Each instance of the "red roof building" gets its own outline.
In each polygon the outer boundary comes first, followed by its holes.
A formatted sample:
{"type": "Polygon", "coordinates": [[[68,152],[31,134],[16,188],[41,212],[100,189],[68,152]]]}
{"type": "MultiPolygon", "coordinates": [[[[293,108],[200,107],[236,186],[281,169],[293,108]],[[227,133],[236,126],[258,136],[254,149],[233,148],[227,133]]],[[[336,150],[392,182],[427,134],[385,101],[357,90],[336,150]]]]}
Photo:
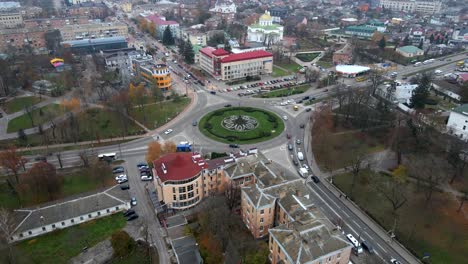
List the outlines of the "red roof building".
{"type": "Polygon", "coordinates": [[[168,154],[153,162],[153,168],[155,177],[159,177],[163,183],[167,181],[181,181],[189,179],[195,176],[200,173],[203,169],[207,168],[207,165],[200,155],[186,152],[177,152],[168,154]]]}
{"type": "Polygon", "coordinates": [[[180,30],[178,22],[174,21],[166,20],[165,17],[162,17],[155,14],[154,14],[143,17],[147,20],[147,21],[151,23],[151,22],[155,24],[156,28],[156,37],[161,40],[165,29],[169,27],[174,38],[179,38],[180,36],[180,30]]]}

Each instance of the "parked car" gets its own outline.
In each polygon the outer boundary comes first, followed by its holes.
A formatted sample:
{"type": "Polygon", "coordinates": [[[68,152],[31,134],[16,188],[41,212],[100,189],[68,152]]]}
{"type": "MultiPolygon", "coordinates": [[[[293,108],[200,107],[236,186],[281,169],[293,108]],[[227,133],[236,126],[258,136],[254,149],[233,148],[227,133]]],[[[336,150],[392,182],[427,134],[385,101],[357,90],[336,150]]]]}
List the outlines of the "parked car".
{"type": "Polygon", "coordinates": [[[127,221],[132,221],[138,218],[139,217],[136,213],[131,215],[127,218],[127,221]]]}
{"type": "Polygon", "coordinates": [[[113,174],[120,173],[124,173],[125,171],[124,167],[122,166],[117,166],[119,167],[114,167],[112,170],[113,174]]]}
{"type": "Polygon", "coordinates": [[[130,189],[130,188],[129,184],[123,184],[121,185],[120,186],[121,190],[126,190],[130,189]]]}
{"type": "Polygon", "coordinates": [[[288,145],[288,150],[293,150],[293,145],[289,143],[288,143],[287,147],[288,145]]]}
{"type": "Polygon", "coordinates": [[[285,114],[283,117],[284,120],[288,120],[288,118],[285,114]]]}
{"type": "Polygon", "coordinates": [[[390,262],[393,264],[402,264],[402,263],[394,258],[391,258],[390,262]]]}
{"type": "Polygon", "coordinates": [[[299,162],[295,159],[293,159],[293,164],[297,166],[298,164],[299,166],[299,162]]]}
{"type": "Polygon", "coordinates": [[[310,168],[309,167],[307,164],[303,164],[303,166],[302,167],[306,169],[308,172],[310,168]]]}
{"type": "Polygon", "coordinates": [[[301,140],[299,139],[297,139],[296,142],[297,145],[300,145],[301,144],[301,140]]]}
{"type": "Polygon", "coordinates": [[[229,144],[229,147],[232,148],[239,148],[239,145],[237,144],[229,144]]]}
{"type": "Polygon", "coordinates": [[[375,253],[374,249],[371,244],[367,241],[363,241],[362,240],[361,245],[363,248],[363,249],[367,250],[370,254],[374,254],[375,253]]]}
{"type": "Polygon", "coordinates": [[[39,156],[35,158],[35,161],[40,161],[47,162],[47,158],[44,156],[39,156]]]}
{"type": "Polygon", "coordinates": [[[288,132],[286,135],[287,139],[290,139],[291,137],[291,136],[288,132]]]}
{"type": "Polygon", "coordinates": [[[115,177],[115,179],[116,181],[120,179],[127,178],[127,175],[126,174],[122,174],[115,177]]]}
{"type": "Polygon", "coordinates": [[[312,181],[315,183],[319,183],[320,181],[320,180],[317,176],[313,175],[314,176],[311,176],[312,181]]]}
{"type": "Polygon", "coordinates": [[[210,94],[215,95],[216,95],[216,91],[210,91],[210,94]]]}
{"type": "Polygon", "coordinates": [[[224,105],[224,107],[231,107],[233,105],[229,104],[225,104],[227,105],[224,105]]]}
{"type": "Polygon", "coordinates": [[[306,108],[306,112],[309,112],[313,109],[310,108],[306,108]]]}
{"type": "Polygon", "coordinates": [[[130,202],[131,206],[136,206],[137,205],[137,201],[135,197],[132,197],[130,202]]]}
{"type": "Polygon", "coordinates": [[[304,128],[305,126],[305,124],[301,124],[300,127],[300,128],[304,128]]]}
{"type": "Polygon", "coordinates": [[[135,211],[131,209],[130,209],[126,211],[125,211],[123,215],[125,217],[127,217],[133,214],[135,214],[135,211]]]}
{"type": "Polygon", "coordinates": [[[142,181],[149,181],[153,180],[153,176],[149,175],[144,175],[140,177],[142,181]]]}
{"type": "Polygon", "coordinates": [[[171,129],[167,129],[164,133],[167,135],[173,132],[173,130],[171,129]]]}
{"type": "Polygon", "coordinates": [[[147,163],[143,162],[141,162],[137,164],[137,168],[141,171],[141,170],[145,170],[149,168],[147,163]]]}

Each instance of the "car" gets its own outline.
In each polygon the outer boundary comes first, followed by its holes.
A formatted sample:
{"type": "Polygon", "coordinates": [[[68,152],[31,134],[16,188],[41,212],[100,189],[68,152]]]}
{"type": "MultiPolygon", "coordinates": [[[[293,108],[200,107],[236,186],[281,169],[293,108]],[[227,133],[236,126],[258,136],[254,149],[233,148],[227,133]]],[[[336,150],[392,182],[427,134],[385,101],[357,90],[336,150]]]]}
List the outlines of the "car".
{"type": "Polygon", "coordinates": [[[144,162],[140,162],[136,165],[138,169],[143,170],[141,169],[146,169],[148,168],[148,164],[144,162]]]}
{"type": "Polygon", "coordinates": [[[370,243],[366,241],[362,241],[361,244],[361,246],[371,254],[374,254],[375,253],[374,249],[370,243]]]}
{"type": "Polygon", "coordinates": [[[167,129],[164,133],[167,135],[173,132],[173,130],[171,129],[167,129]]]}
{"type": "Polygon", "coordinates": [[[132,197],[130,202],[131,206],[136,206],[137,205],[137,201],[135,197],[132,197]]]}
{"type": "Polygon", "coordinates": [[[224,107],[231,107],[233,105],[229,104],[225,104],[227,105],[224,105],[224,107]]]}
{"type": "Polygon", "coordinates": [[[288,150],[293,150],[293,145],[290,143],[287,144],[288,150]]]}
{"type": "Polygon", "coordinates": [[[229,147],[232,148],[239,148],[239,145],[237,144],[229,144],[229,147]]]}
{"type": "Polygon", "coordinates": [[[132,221],[138,218],[139,217],[136,213],[134,214],[133,214],[128,217],[127,216],[127,221],[132,221]]]}
{"type": "Polygon", "coordinates": [[[115,180],[124,179],[122,178],[127,178],[127,175],[126,174],[122,174],[117,176],[116,175],[115,180]]]}
{"type": "Polygon", "coordinates": [[[118,179],[117,182],[118,184],[122,184],[123,183],[128,182],[128,178],[120,178],[122,179],[118,179]]]}
{"type": "Polygon", "coordinates": [[[320,179],[316,176],[314,175],[312,176],[311,177],[312,181],[315,183],[320,183],[320,179]]]}
{"type": "Polygon", "coordinates": [[[324,92],[328,92],[329,90],[330,89],[325,89],[324,92]]]}
{"type": "Polygon", "coordinates": [[[305,124],[301,124],[300,127],[300,128],[304,128],[305,126],[305,124]]]}
{"type": "Polygon", "coordinates": [[[198,123],[195,119],[192,123],[192,126],[197,126],[198,123]]]}
{"type": "Polygon", "coordinates": [[[47,158],[43,156],[39,156],[35,158],[35,161],[40,161],[47,162],[47,158]]]}
{"type": "Polygon", "coordinates": [[[151,175],[151,171],[149,168],[141,171],[140,172],[140,176],[153,176],[151,175]]]}
{"type": "Polygon", "coordinates": [[[449,58],[448,60],[447,58],[447,61],[451,61],[453,60],[449,58]]]}
{"type": "Polygon", "coordinates": [[[125,217],[127,217],[131,215],[135,214],[135,211],[131,209],[130,209],[126,211],[125,211],[123,215],[125,217]]]}
{"type": "Polygon", "coordinates": [[[121,190],[126,190],[130,189],[130,188],[129,184],[123,184],[121,185],[120,186],[121,190]]]}
{"type": "Polygon", "coordinates": [[[153,177],[150,175],[144,175],[140,177],[142,181],[149,181],[153,180],[153,177]]]}
{"type": "Polygon", "coordinates": [[[309,166],[307,164],[303,164],[302,167],[306,169],[308,172],[310,170],[309,166]]]}
{"type": "Polygon", "coordinates": [[[125,170],[123,166],[117,166],[119,167],[114,167],[112,170],[113,174],[120,173],[126,172],[125,171],[125,170]]]}
{"type": "Polygon", "coordinates": [[[306,112],[309,112],[313,109],[310,108],[306,108],[306,112]]]}
{"type": "Polygon", "coordinates": [[[291,134],[287,133],[286,135],[287,139],[291,139],[291,134]]]}
{"type": "Polygon", "coordinates": [[[391,258],[390,261],[390,263],[395,264],[402,264],[402,263],[394,258],[391,258]]]}
{"type": "Polygon", "coordinates": [[[288,118],[285,114],[283,117],[284,120],[288,120],[288,118]]]}
{"type": "Polygon", "coordinates": [[[210,91],[210,94],[215,95],[216,95],[216,91],[210,91]]]}
{"type": "Polygon", "coordinates": [[[299,162],[295,159],[293,159],[293,164],[297,166],[298,164],[299,166],[299,162]]]}
{"type": "Polygon", "coordinates": [[[300,145],[301,144],[301,140],[299,139],[297,139],[296,142],[297,145],[300,145]]]}

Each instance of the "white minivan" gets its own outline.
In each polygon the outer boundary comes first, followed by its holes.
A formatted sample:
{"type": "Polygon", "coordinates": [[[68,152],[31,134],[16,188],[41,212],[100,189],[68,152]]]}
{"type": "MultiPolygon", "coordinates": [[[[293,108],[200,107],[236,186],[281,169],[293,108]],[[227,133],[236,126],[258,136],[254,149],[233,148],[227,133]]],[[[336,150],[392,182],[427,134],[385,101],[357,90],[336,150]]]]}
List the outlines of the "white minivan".
{"type": "Polygon", "coordinates": [[[303,153],[302,152],[298,152],[297,155],[298,159],[301,161],[305,160],[304,159],[303,153]]]}

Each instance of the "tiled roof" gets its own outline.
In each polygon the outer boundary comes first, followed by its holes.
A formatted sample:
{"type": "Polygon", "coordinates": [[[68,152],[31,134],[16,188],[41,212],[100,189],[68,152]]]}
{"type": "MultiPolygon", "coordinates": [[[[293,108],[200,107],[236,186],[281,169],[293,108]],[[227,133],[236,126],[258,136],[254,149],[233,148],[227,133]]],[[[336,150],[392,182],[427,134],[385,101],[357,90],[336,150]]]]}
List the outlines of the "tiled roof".
{"type": "Polygon", "coordinates": [[[215,50],[211,53],[216,56],[222,56],[231,54],[227,51],[221,48],[215,50]]]}
{"type": "Polygon", "coordinates": [[[256,51],[246,52],[244,53],[232,54],[228,56],[221,59],[221,62],[224,63],[238,61],[255,59],[260,58],[272,57],[273,55],[272,53],[262,50],[258,50],[256,51]]]}
{"type": "Polygon", "coordinates": [[[217,50],[216,49],[212,47],[207,47],[200,49],[200,52],[210,57],[210,59],[213,55],[213,53],[212,55],[213,51],[217,50]]]}
{"type": "Polygon", "coordinates": [[[172,153],[168,154],[153,162],[156,175],[160,178],[162,182],[169,181],[178,181],[188,179],[198,174],[204,169],[208,167],[206,163],[200,155],[196,153],[195,154],[178,152],[179,153],[172,153]]]}
{"type": "Polygon", "coordinates": [[[146,17],[146,19],[153,22],[157,25],[174,25],[179,24],[175,21],[167,21],[163,19],[156,15],[150,15],[146,17]]]}

